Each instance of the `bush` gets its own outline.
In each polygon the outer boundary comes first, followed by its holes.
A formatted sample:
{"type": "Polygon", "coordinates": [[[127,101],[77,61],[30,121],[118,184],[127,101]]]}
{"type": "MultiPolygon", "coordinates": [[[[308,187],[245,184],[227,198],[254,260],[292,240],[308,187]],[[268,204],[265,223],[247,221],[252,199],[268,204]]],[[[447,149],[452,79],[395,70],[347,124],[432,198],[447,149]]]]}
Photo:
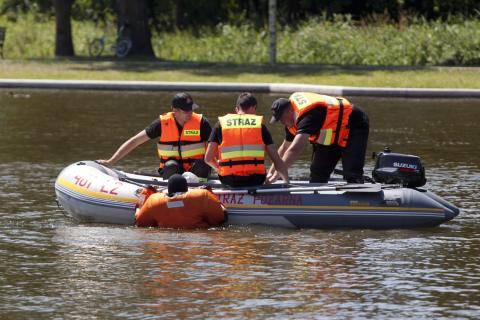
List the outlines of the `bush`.
{"type": "MultiPolygon", "coordinates": [[[[303,64],[370,65],[395,65],[404,66],[427,65],[480,65],[480,19],[465,20],[460,17],[453,17],[446,21],[430,21],[420,18],[406,18],[395,24],[384,21],[355,22],[348,16],[336,16],[331,20],[320,18],[313,18],[295,28],[285,27],[277,32],[277,61],[282,63],[303,64]]],[[[201,28],[200,30],[153,33],[152,43],[158,59],[175,61],[250,63],[268,63],[268,32],[266,28],[257,29],[251,24],[236,25],[220,24],[213,28],[201,28]]],[[[0,25],[7,26],[7,37],[4,50],[6,58],[41,58],[52,57],[54,52],[55,24],[53,19],[40,19],[33,13],[19,16],[14,22],[0,16],[0,25]]],[[[84,22],[73,21],[72,25],[75,51],[77,55],[88,56],[88,42],[106,32],[111,42],[115,39],[115,29],[111,26],[107,29],[92,22],[84,22]]],[[[107,47],[103,55],[113,55],[107,47]]]]}

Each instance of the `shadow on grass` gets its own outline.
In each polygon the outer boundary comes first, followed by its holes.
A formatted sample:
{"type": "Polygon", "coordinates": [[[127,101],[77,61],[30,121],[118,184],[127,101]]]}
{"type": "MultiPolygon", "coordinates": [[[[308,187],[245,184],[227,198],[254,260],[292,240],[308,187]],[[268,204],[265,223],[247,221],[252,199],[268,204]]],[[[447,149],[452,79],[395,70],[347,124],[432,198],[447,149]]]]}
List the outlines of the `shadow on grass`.
{"type": "Polygon", "coordinates": [[[426,71],[435,69],[435,66],[374,66],[352,65],[332,65],[310,64],[291,64],[279,63],[275,65],[263,64],[247,64],[203,62],[173,61],[168,61],[149,58],[138,58],[118,59],[110,57],[100,58],[93,59],[89,57],[77,57],[69,59],[33,60],[41,63],[62,64],[66,63],[71,64],[71,70],[112,71],[133,72],[137,73],[141,72],[146,73],[162,71],[184,71],[201,76],[228,76],[248,73],[257,74],[271,74],[281,76],[316,75],[328,74],[343,75],[364,75],[376,71],[426,71]]]}

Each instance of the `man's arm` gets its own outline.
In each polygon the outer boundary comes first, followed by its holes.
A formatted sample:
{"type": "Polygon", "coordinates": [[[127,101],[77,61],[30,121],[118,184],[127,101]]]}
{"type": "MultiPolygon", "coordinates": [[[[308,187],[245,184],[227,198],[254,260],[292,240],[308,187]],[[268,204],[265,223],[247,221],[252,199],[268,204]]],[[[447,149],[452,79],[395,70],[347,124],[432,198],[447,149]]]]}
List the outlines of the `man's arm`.
{"type": "Polygon", "coordinates": [[[156,193],[151,195],[143,205],[141,208],[136,211],[135,216],[136,225],[140,227],[143,227],[158,226],[157,222],[152,216],[152,207],[156,202],[160,201],[161,198],[165,196],[161,193],[156,193]]]}
{"type": "Polygon", "coordinates": [[[212,128],[207,118],[206,117],[202,117],[201,128],[201,141],[203,141],[207,142],[211,134],[212,130],[212,128]]]}
{"type": "Polygon", "coordinates": [[[205,163],[206,163],[214,169],[218,171],[219,171],[219,166],[217,161],[216,160],[216,156],[218,148],[218,144],[215,142],[209,142],[208,145],[204,158],[205,163]]]}
{"type": "Polygon", "coordinates": [[[99,163],[106,166],[111,166],[113,165],[123,158],[133,150],[140,145],[144,143],[150,139],[147,134],[145,130],[143,130],[123,143],[112,156],[110,159],[106,160],[101,159],[96,161],[99,163]]]}
{"type": "Polygon", "coordinates": [[[284,157],[283,156],[288,149],[292,142],[293,141],[290,141],[284,140],[282,144],[281,145],[278,150],[278,155],[279,153],[280,157],[284,157]]]}
{"type": "MultiPolygon", "coordinates": [[[[278,153],[275,145],[271,144],[266,147],[266,151],[273,163],[272,168],[275,167],[275,169],[282,178],[286,183],[289,183],[288,173],[288,169],[281,158],[278,153]]],[[[267,178],[267,182],[271,182],[268,180],[267,178]]]]}
{"type": "MultiPolygon", "coordinates": [[[[302,152],[305,147],[308,143],[309,139],[309,134],[297,134],[287,149],[284,153],[282,159],[286,167],[289,168],[302,152]]],[[[267,176],[267,182],[272,183],[278,179],[279,172],[274,169],[273,172],[267,176]]]]}
{"type": "Polygon", "coordinates": [[[301,133],[297,134],[292,142],[284,153],[282,157],[283,162],[284,162],[288,169],[294,162],[295,162],[304,149],[305,147],[309,142],[309,134],[305,134],[301,133]]]}
{"type": "MultiPolygon", "coordinates": [[[[278,150],[278,153],[280,157],[283,157],[284,154],[286,150],[287,150],[291,143],[290,141],[284,140],[278,150]]],[[[267,177],[273,176],[276,173],[276,169],[274,164],[272,164],[268,172],[267,177]]]]}
{"type": "Polygon", "coordinates": [[[210,226],[217,226],[221,224],[225,221],[225,211],[223,206],[217,197],[211,192],[207,190],[204,190],[204,204],[203,206],[205,214],[205,219],[210,226]]]}

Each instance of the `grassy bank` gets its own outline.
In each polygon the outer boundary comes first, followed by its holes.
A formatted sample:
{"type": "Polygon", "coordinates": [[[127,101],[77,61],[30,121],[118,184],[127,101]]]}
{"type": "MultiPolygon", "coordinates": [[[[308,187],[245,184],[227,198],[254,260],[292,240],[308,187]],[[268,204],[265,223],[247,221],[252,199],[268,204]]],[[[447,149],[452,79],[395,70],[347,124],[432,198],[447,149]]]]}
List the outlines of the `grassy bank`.
{"type": "MultiPolygon", "coordinates": [[[[355,23],[343,16],[334,21],[329,21],[314,19],[308,21],[296,29],[284,28],[277,33],[277,58],[280,63],[341,65],[398,66],[445,65],[453,66],[480,65],[480,20],[454,20],[447,22],[434,21],[430,22],[420,19],[398,24],[374,22],[369,24],[355,23]]],[[[256,30],[248,25],[236,27],[228,25],[218,25],[215,30],[204,30],[200,32],[201,37],[196,37],[190,32],[180,32],[163,34],[153,40],[158,57],[175,60],[250,63],[268,63],[268,30],[256,30]]]]}
{"type": "MultiPolygon", "coordinates": [[[[286,27],[278,31],[278,62],[286,64],[300,64],[396,66],[447,65],[466,66],[464,65],[480,65],[480,19],[451,18],[448,22],[435,21],[429,22],[421,19],[407,18],[396,24],[380,21],[365,23],[355,22],[344,16],[339,16],[333,21],[318,19],[309,20],[295,29],[286,27]]],[[[156,55],[159,60],[200,62],[250,64],[259,64],[268,62],[268,32],[264,29],[257,30],[250,25],[219,25],[212,29],[153,34],[152,42],[156,55]]],[[[4,17],[0,17],[0,25],[7,26],[7,37],[5,45],[5,56],[12,59],[53,58],[55,21],[31,14],[19,16],[16,22],[9,21],[4,17]]],[[[92,39],[106,33],[112,41],[115,31],[113,25],[107,28],[99,27],[90,22],[73,21],[73,34],[75,50],[78,56],[88,57],[88,44],[92,39]]],[[[106,49],[104,55],[112,55],[106,49]]]]}
{"type": "Polygon", "coordinates": [[[122,60],[95,60],[79,59],[69,60],[47,59],[37,60],[6,60],[0,61],[0,78],[31,79],[73,79],[171,81],[208,82],[263,82],[296,83],[368,87],[405,87],[428,88],[480,88],[480,68],[470,67],[363,67],[304,65],[289,65],[283,64],[273,67],[266,65],[244,64],[186,63],[175,62],[122,60]]]}

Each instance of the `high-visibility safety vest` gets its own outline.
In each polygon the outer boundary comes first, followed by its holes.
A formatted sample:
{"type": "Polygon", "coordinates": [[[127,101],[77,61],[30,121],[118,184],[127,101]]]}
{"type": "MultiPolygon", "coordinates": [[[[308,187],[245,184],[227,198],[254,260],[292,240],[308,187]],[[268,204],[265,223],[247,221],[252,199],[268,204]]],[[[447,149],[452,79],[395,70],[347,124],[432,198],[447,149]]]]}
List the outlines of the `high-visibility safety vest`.
{"type": "Polygon", "coordinates": [[[170,197],[160,192],[154,193],[148,198],[140,209],[135,215],[136,225],[143,227],[158,227],[182,229],[205,228],[221,225],[225,218],[223,208],[218,198],[210,191],[203,189],[191,189],[185,193],[175,195],[170,197]]]}
{"type": "Polygon", "coordinates": [[[265,146],[262,137],[262,125],[263,117],[250,114],[228,114],[219,118],[222,131],[222,142],[219,147],[218,157],[219,159],[219,176],[226,176],[232,175],[241,176],[248,176],[254,174],[266,174],[264,162],[265,156],[265,146]]]}
{"type": "Polygon", "coordinates": [[[173,159],[179,161],[182,165],[184,170],[188,171],[191,167],[194,161],[198,159],[203,159],[206,149],[206,141],[201,141],[201,136],[200,132],[201,128],[202,115],[200,114],[193,113],[191,119],[185,123],[180,134],[172,112],[165,113],[167,114],[160,115],[161,133],[157,146],[160,159],[160,168],[162,169],[166,161],[173,159]]]}
{"type": "Polygon", "coordinates": [[[352,104],[347,100],[340,97],[337,98],[319,94],[303,92],[296,92],[291,95],[289,99],[294,110],[297,115],[295,125],[287,129],[295,136],[297,129],[298,120],[303,115],[315,108],[326,108],[326,117],[324,122],[318,133],[310,135],[309,139],[311,143],[325,145],[338,145],[342,147],[346,147],[350,129],[349,131],[348,123],[350,115],[352,111],[352,104]]]}

